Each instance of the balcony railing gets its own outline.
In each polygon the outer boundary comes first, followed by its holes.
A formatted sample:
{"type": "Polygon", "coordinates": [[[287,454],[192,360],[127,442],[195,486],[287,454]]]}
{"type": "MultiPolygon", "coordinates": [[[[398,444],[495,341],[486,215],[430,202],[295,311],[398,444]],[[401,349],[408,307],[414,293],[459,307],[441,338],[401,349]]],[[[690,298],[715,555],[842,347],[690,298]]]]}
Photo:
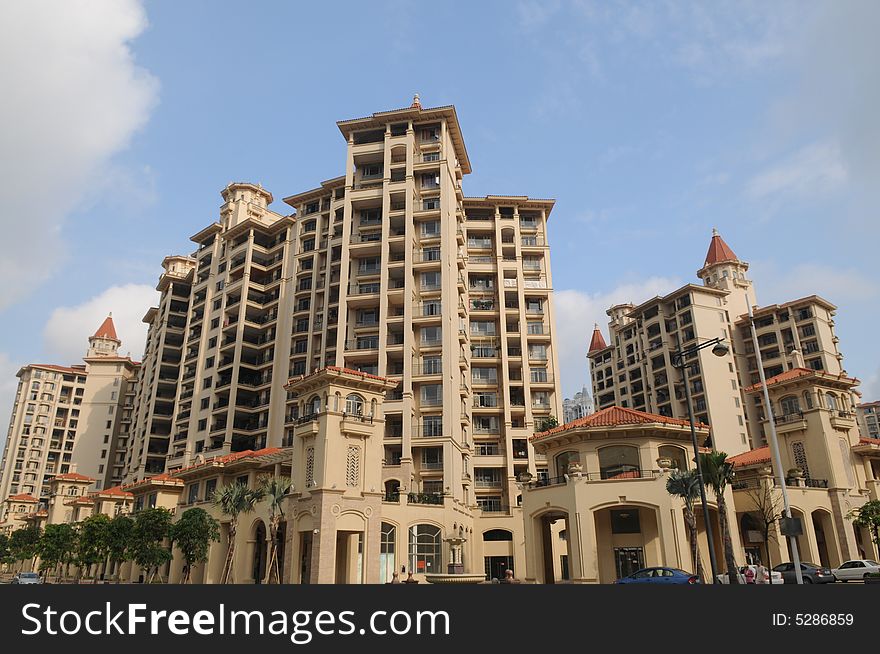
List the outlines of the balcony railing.
{"type": "Polygon", "coordinates": [[[443,505],[443,496],[439,493],[409,493],[407,497],[408,503],[412,504],[435,505],[443,505]]]}

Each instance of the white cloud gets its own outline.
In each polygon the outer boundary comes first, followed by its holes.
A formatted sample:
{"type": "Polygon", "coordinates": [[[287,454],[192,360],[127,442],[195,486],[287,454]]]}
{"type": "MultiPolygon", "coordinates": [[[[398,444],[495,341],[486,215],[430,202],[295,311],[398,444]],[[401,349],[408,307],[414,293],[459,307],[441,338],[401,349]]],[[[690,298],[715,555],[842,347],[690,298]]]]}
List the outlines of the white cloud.
{"type": "Polygon", "coordinates": [[[781,266],[775,262],[763,261],[751,264],[751,279],[759,280],[756,284],[760,305],[790,301],[797,298],[816,294],[837,305],[846,305],[863,304],[870,299],[877,297],[878,291],[873,279],[854,269],[815,263],[807,263],[790,266],[781,266]]]}
{"type": "Polygon", "coordinates": [[[43,335],[45,353],[53,363],[66,364],[77,362],[85,353],[88,346],[88,337],[93,334],[107,315],[112,312],[117,333],[122,343],[119,351],[125,356],[129,351],[134,359],[139,359],[142,355],[146,334],[146,326],[141,320],[148,309],[158,302],[158,294],[154,288],[148,285],[129,284],[122,286],[114,286],[76,306],[55,308],[48,320],[43,335]]]}
{"type": "Polygon", "coordinates": [[[622,283],[608,292],[590,293],[574,289],[555,291],[553,298],[558,355],[562,392],[569,397],[584,386],[590,386],[586,355],[594,325],[598,323],[607,341],[608,337],[607,325],[608,319],[606,312],[612,305],[629,302],[638,304],[658,295],[665,295],[680,286],[680,282],[671,278],[653,277],[639,283],[622,283]]]}
{"type": "Polygon", "coordinates": [[[0,273],[5,281],[0,292],[0,309],[5,308],[46,280],[66,253],[61,233],[67,216],[99,185],[113,155],[126,147],[133,133],[145,124],[157,98],[158,82],[134,62],[129,43],[146,29],[147,20],[139,0],[69,0],[61,2],[0,2],[0,23],[7,27],[0,42],[0,88],[4,89],[0,111],[0,177],[5,183],[3,227],[5,232],[0,249],[0,273]],[[32,265],[35,249],[40,249],[41,266],[32,265]]]}
{"type": "Polygon", "coordinates": [[[746,185],[746,193],[749,198],[756,201],[785,198],[808,199],[840,190],[846,183],[848,178],[847,168],[841,157],[840,147],[835,143],[814,143],[804,147],[775,165],[753,177],[746,185]]]}

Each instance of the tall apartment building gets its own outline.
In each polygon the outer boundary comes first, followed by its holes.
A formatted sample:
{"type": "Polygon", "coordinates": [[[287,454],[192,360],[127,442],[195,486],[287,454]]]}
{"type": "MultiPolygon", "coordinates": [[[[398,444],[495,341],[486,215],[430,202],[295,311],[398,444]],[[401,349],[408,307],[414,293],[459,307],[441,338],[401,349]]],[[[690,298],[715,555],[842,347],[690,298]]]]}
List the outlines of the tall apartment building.
{"type": "Polygon", "coordinates": [[[405,490],[432,501],[444,495],[514,528],[517,497],[516,477],[522,472],[542,473],[545,465],[536,459],[526,440],[551,415],[562,416],[553,333],[552,287],[546,226],[554,201],[523,196],[464,197],[461,179],[472,171],[454,106],[423,109],[417,97],[410,107],[337,123],[347,145],[343,175],[321,183],[319,187],[283,198],[295,211],[285,216],[268,209],[274,197],[259,185],[235,182],[223,189],[219,219],[191,237],[197,247],[191,257],[168,257],[160,286],[162,302],[144,318],[150,325],[136,403],[136,422],[125,479],[133,480],[231,452],[291,445],[300,403],[283,388],[289,379],[330,365],[381,376],[400,382],[385,400],[384,481],[389,498],[405,490]]]}
{"type": "MultiPolygon", "coordinates": [[[[164,270],[156,287],[160,294],[159,305],[148,310],[142,320],[149,326],[134,397],[133,426],[125,458],[123,480],[127,483],[164,471],[171,441],[172,422],[179,397],[185,399],[185,393],[180,393],[181,364],[188,320],[190,316],[192,284],[195,260],[185,256],[168,256],[163,261],[164,270]]],[[[194,321],[198,321],[198,308],[195,308],[194,321]]]]}
{"type": "Polygon", "coordinates": [[[738,258],[715,230],[702,268],[697,273],[703,284],[688,284],[663,297],[656,297],[639,305],[621,304],[608,309],[610,343],[606,342],[598,326],[594,329],[588,354],[597,409],[618,405],[676,418],[687,418],[685,395],[679,371],[671,365],[673,352],[719,336],[731,344],[730,352],[721,358],[705,349],[687,359],[696,419],[714,427],[710,438],[717,448],[733,454],[765,444],[759,396],[744,394],[743,388],[758,382],[757,365],[747,313],[751,303],[762,353],[767,379],[789,369],[806,365],[816,370],[844,374],[833,328],[835,306],[815,295],[778,305],[757,307],[753,283],[747,276],[748,264],[738,258]]]}
{"type": "Polygon", "coordinates": [[[594,413],[595,407],[594,402],[588,387],[584,386],[581,391],[575,393],[572,398],[565,398],[563,401],[563,423],[565,424],[594,413]]]}
{"type": "Polygon", "coordinates": [[[861,436],[865,438],[880,439],[880,401],[864,403],[856,405],[856,416],[861,436]]]}
{"type": "Polygon", "coordinates": [[[67,366],[32,364],[22,367],[17,374],[19,380],[0,471],[0,502],[12,496],[29,497],[35,503],[48,500],[51,480],[55,475],[74,472],[89,475],[99,490],[121,481],[122,463],[131,422],[131,406],[138,363],[118,354],[120,343],[112,319],[109,315],[90,339],[84,365],[67,366]]]}

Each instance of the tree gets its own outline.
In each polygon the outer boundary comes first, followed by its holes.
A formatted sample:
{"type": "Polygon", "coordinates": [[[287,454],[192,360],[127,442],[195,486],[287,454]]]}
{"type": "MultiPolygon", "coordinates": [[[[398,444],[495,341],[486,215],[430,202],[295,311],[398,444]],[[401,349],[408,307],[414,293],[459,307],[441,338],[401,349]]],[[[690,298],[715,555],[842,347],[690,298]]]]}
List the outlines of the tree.
{"type": "Polygon", "coordinates": [[[700,454],[700,461],[704,480],[707,485],[712,488],[716,498],[725,562],[730,584],[738,584],[739,580],[734,555],[725,497],[726,488],[733,481],[734,473],[734,465],[727,460],[727,455],[723,452],[714,451],[700,454]]]}
{"type": "Polygon", "coordinates": [[[77,532],[74,526],[70,524],[62,523],[47,525],[38,542],[37,551],[41,559],[40,570],[44,572],[55,568],[56,574],[56,584],[60,579],[62,566],[69,564],[75,553],[77,542],[77,532]]]}
{"type": "Polygon", "coordinates": [[[208,559],[208,552],[211,541],[219,541],[219,524],[208,512],[201,508],[192,508],[184,511],[179,520],[171,526],[170,533],[171,542],[182,552],[185,564],[182,583],[189,583],[192,566],[198,563],[205,563],[208,559]]]}
{"type": "Polygon", "coordinates": [[[759,479],[757,487],[752,487],[747,490],[747,494],[756,509],[747,514],[753,522],[755,522],[762,533],[767,567],[771,565],[769,546],[770,539],[775,539],[775,530],[770,528],[783,516],[783,504],[781,494],[776,493],[772,484],[763,483],[759,479]]]}
{"type": "Polygon", "coordinates": [[[669,474],[666,485],[667,492],[671,495],[681,498],[684,503],[684,517],[695,568],[695,573],[700,579],[704,579],[704,573],[699,552],[697,526],[694,510],[694,503],[699,494],[699,478],[695,471],[682,470],[672,470],[669,474]]]}
{"type": "Polygon", "coordinates": [[[268,583],[281,583],[280,567],[278,559],[278,533],[283,513],[283,503],[291,488],[291,479],[287,477],[266,477],[260,487],[261,493],[267,498],[270,514],[270,536],[267,579],[268,583]]]}
{"type": "Polygon", "coordinates": [[[108,531],[111,520],[105,515],[100,513],[89,517],[80,523],[79,534],[77,545],[76,556],[79,567],[78,579],[84,572],[87,576],[94,565],[93,583],[97,583],[98,571],[97,565],[106,561],[109,547],[108,540],[108,531]]]}
{"type": "Polygon", "coordinates": [[[540,425],[538,432],[547,431],[556,427],[559,425],[558,419],[555,416],[551,415],[541,420],[540,425]]]}
{"type": "Polygon", "coordinates": [[[235,548],[235,537],[239,516],[243,513],[248,513],[254,510],[255,506],[262,498],[262,491],[258,489],[250,489],[246,485],[236,482],[217,489],[214,494],[213,501],[220,509],[222,513],[230,518],[228,533],[228,546],[226,558],[221,576],[221,583],[234,583],[233,575],[235,548]]]}
{"type": "Polygon", "coordinates": [[[132,535],[135,522],[129,515],[119,514],[112,519],[107,528],[107,550],[108,558],[114,573],[113,577],[115,582],[119,582],[121,567],[122,563],[130,559],[131,555],[132,535]]]}
{"type": "Polygon", "coordinates": [[[9,548],[12,561],[22,563],[20,570],[25,560],[33,560],[37,554],[37,548],[40,536],[40,531],[39,527],[33,526],[28,526],[17,529],[11,533],[9,540],[9,548]]]}
{"type": "Polygon", "coordinates": [[[169,535],[172,521],[172,513],[167,509],[159,507],[141,510],[136,515],[131,536],[131,547],[132,557],[135,563],[144,570],[147,583],[152,583],[158,572],[159,568],[170,560],[172,556],[170,551],[165,542],[169,535]]]}
{"type": "Polygon", "coordinates": [[[0,533],[0,565],[9,565],[13,562],[9,547],[9,536],[5,533],[0,533]]]}
{"type": "Polygon", "coordinates": [[[846,516],[851,520],[855,526],[868,529],[871,535],[873,541],[880,549],[880,500],[871,500],[863,505],[850,511],[846,516]]]}

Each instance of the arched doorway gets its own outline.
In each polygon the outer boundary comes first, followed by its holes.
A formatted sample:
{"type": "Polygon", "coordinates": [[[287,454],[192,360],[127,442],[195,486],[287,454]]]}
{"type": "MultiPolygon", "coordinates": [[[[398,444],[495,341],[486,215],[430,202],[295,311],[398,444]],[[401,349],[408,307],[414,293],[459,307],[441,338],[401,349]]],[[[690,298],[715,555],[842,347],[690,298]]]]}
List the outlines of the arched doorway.
{"type": "Polygon", "coordinates": [[[534,525],[537,530],[541,556],[538,580],[548,584],[553,584],[568,581],[571,577],[571,572],[569,564],[569,551],[567,533],[568,514],[560,510],[552,510],[535,517],[534,525]]]}
{"type": "Polygon", "coordinates": [[[255,584],[262,584],[266,576],[267,554],[267,540],[266,536],[267,532],[266,527],[261,519],[256,524],[254,531],[253,541],[252,577],[255,584]]]}
{"type": "MultiPolygon", "coordinates": [[[[628,576],[641,568],[664,564],[661,549],[656,508],[632,505],[619,505],[594,511],[596,534],[598,571],[600,583],[612,583],[620,578],[628,576]]],[[[613,474],[619,474],[624,471],[617,470],[613,474]]]]}
{"type": "Polygon", "coordinates": [[[843,562],[839,556],[834,538],[834,531],[831,513],[818,508],[811,513],[811,517],[819,558],[818,563],[825,567],[836,567],[843,562]]]}

